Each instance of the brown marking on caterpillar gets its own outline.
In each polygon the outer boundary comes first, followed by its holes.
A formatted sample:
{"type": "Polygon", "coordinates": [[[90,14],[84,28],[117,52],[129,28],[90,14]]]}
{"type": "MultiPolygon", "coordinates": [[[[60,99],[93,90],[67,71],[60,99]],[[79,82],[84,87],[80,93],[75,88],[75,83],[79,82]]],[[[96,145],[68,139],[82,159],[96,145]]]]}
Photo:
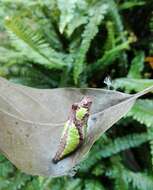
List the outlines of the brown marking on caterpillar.
{"type": "Polygon", "coordinates": [[[53,163],[57,163],[60,159],[60,157],[65,148],[66,144],[66,140],[64,140],[68,137],[67,136],[68,127],[67,130],[64,135],[62,139],[61,137],[60,143],[58,147],[58,151],[56,153],[55,157],[52,159],[53,163]]]}

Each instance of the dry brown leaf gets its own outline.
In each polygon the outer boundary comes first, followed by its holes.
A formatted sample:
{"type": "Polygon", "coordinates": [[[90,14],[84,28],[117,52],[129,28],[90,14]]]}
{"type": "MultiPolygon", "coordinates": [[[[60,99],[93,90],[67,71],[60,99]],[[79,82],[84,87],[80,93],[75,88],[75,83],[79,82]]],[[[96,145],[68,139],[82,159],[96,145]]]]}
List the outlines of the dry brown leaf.
{"type": "Polygon", "coordinates": [[[153,86],[139,93],[132,95],[109,90],[96,89],[62,88],[46,90],[36,89],[14,84],[0,77],[0,149],[9,160],[20,169],[28,174],[48,176],[58,176],[67,175],[71,169],[83,159],[90,149],[95,141],[108,129],[129,111],[137,98],[145,94],[153,89],[153,86]],[[87,138],[81,148],[70,156],[69,156],[56,164],[52,163],[52,159],[57,149],[64,123],[67,119],[68,114],[70,107],[74,102],[79,102],[84,95],[91,96],[93,101],[91,115],[88,122],[88,131],[87,138]]]}

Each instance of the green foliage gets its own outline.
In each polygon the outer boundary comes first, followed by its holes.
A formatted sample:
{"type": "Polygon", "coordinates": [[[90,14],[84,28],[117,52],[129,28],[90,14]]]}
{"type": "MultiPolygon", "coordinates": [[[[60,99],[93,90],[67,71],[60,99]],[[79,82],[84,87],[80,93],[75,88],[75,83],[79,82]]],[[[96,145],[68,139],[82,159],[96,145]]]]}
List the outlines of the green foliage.
{"type": "Polygon", "coordinates": [[[129,2],[124,1],[120,6],[119,4],[119,7],[121,10],[128,9],[132,8],[136,6],[141,6],[145,4],[147,2],[143,1],[135,0],[133,1],[127,1],[129,2]]]}
{"type": "Polygon", "coordinates": [[[115,47],[115,31],[113,22],[109,21],[106,23],[107,32],[107,34],[108,32],[107,37],[104,47],[105,50],[108,51],[113,48],[115,47]]]}
{"type": "MultiPolygon", "coordinates": [[[[135,134],[135,133],[133,134],[127,135],[123,137],[117,137],[117,138],[113,140],[107,139],[108,142],[103,142],[103,139],[100,139],[96,145],[90,152],[88,156],[89,159],[81,164],[80,170],[82,171],[86,171],[93,166],[96,165],[97,162],[103,158],[111,157],[113,155],[130,148],[139,146],[143,143],[147,142],[148,141],[148,137],[147,133],[135,134]]],[[[101,138],[103,138],[102,136],[101,138]]]]}
{"type": "Polygon", "coordinates": [[[105,189],[98,180],[86,180],[85,183],[85,188],[83,189],[88,190],[92,189],[95,190],[104,190],[105,189]]]}
{"type": "MultiPolygon", "coordinates": [[[[149,24],[151,36],[153,35],[153,14],[151,14],[151,16],[149,24]]],[[[153,52],[153,45],[152,36],[149,44],[150,44],[150,53],[152,56],[153,52]]]]}
{"type": "Polygon", "coordinates": [[[132,117],[141,123],[146,125],[148,127],[152,127],[153,125],[153,101],[148,99],[144,99],[146,100],[138,100],[132,109],[127,115],[127,116],[131,116],[132,117]]]}
{"type": "Polygon", "coordinates": [[[95,64],[91,65],[90,71],[91,70],[93,70],[95,72],[100,69],[101,70],[103,70],[115,61],[115,59],[119,57],[123,50],[125,50],[129,49],[129,44],[133,42],[134,42],[134,38],[129,37],[127,40],[127,41],[124,42],[118,45],[118,44],[114,47],[113,48],[108,50],[109,51],[105,51],[104,55],[98,60],[97,61],[95,64]]]}
{"type": "MultiPolygon", "coordinates": [[[[122,90],[129,93],[138,92],[149,86],[153,85],[153,74],[152,69],[149,64],[145,62],[147,56],[152,57],[153,51],[153,27],[152,0],[121,0],[47,0],[41,1],[21,0],[0,0],[0,76],[5,77],[14,82],[39,88],[50,88],[70,86],[87,87],[103,87],[103,81],[106,76],[110,76],[113,80],[110,86],[115,89],[122,90]]],[[[153,108],[152,93],[145,99],[138,100],[133,108],[127,115],[127,116],[106,133],[96,142],[88,155],[85,159],[77,168],[77,173],[73,176],[75,170],[67,177],[55,178],[36,176],[32,176],[24,174],[13,166],[4,156],[0,155],[0,190],[47,190],[51,189],[56,190],[89,190],[87,189],[98,190],[108,189],[117,190],[152,190],[153,184],[153,174],[152,170],[153,156],[153,108]]]]}
{"type": "Polygon", "coordinates": [[[129,78],[121,78],[114,80],[113,85],[113,87],[116,89],[121,88],[119,89],[123,89],[127,92],[129,92],[133,91],[138,92],[152,85],[153,85],[153,79],[135,79],[131,78],[133,79],[129,78]]]}
{"type": "Polygon", "coordinates": [[[66,27],[71,21],[72,20],[75,13],[75,9],[77,1],[75,0],[66,1],[64,0],[58,0],[57,3],[61,14],[60,15],[59,29],[60,33],[63,33],[66,27]]]}
{"type": "Polygon", "coordinates": [[[24,174],[16,170],[9,161],[4,158],[4,156],[0,155],[0,189],[15,190],[20,189],[29,181],[31,177],[24,174]]]}
{"type": "Polygon", "coordinates": [[[139,172],[135,173],[130,171],[126,171],[128,172],[125,172],[123,178],[124,176],[124,180],[128,182],[125,183],[131,183],[134,188],[142,190],[151,190],[153,185],[153,179],[152,177],[147,175],[144,173],[137,173],[139,172]]]}
{"type": "Polygon", "coordinates": [[[138,92],[152,85],[153,85],[153,80],[151,79],[147,79],[143,77],[142,72],[144,68],[144,52],[140,51],[142,52],[136,52],[136,54],[131,63],[130,68],[128,72],[128,74],[126,78],[119,78],[113,81],[113,87],[116,89],[121,88],[119,89],[123,89],[127,92],[129,92],[133,91],[138,92]]]}
{"type": "Polygon", "coordinates": [[[128,78],[135,78],[140,79],[141,77],[141,73],[143,70],[144,66],[143,62],[144,64],[144,52],[138,52],[134,58],[131,63],[131,66],[128,74],[128,78]]]}
{"type": "Polygon", "coordinates": [[[15,17],[9,18],[10,17],[6,18],[6,25],[10,31],[12,31],[20,41],[17,41],[16,43],[21,52],[22,51],[23,51],[23,55],[28,56],[28,57],[30,61],[34,61],[37,63],[39,63],[46,66],[47,68],[51,68],[56,67],[54,68],[59,68],[65,65],[65,64],[62,60],[58,59],[63,56],[61,55],[51,48],[49,46],[41,34],[41,33],[33,31],[30,27],[23,24],[21,19],[19,17],[15,17]]]}
{"type": "MultiPolygon", "coordinates": [[[[11,66],[20,64],[27,65],[27,63],[36,68],[34,65],[38,65],[53,72],[56,70],[61,70],[61,73],[72,76],[71,72],[73,75],[74,81],[67,79],[68,81],[61,83],[61,85],[70,85],[79,84],[85,87],[89,81],[97,70],[104,70],[121,56],[120,55],[125,50],[129,49],[129,45],[135,41],[135,37],[127,37],[124,33],[123,25],[116,5],[114,1],[107,2],[105,1],[68,1],[68,3],[63,0],[51,2],[47,1],[43,3],[36,1],[32,3],[28,1],[25,3],[19,1],[15,2],[14,15],[6,16],[5,23],[6,28],[9,30],[10,42],[5,52],[8,59],[3,61],[3,65],[6,64],[5,67],[8,67],[8,62],[11,62],[11,66]],[[92,44],[98,35],[100,31],[104,32],[107,28],[108,33],[103,43],[98,51],[94,48],[95,53],[95,57],[93,61],[94,64],[89,64],[89,60],[88,55],[92,48],[92,44]],[[10,51],[13,56],[13,64],[12,61],[12,57],[8,56],[10,51]],[[103,21],[106,16],[106,22],[103,21]],[[86,75],[91,77],[89,78],[84,76],[86,75]]],[[[3,74],[10,78],[13,76],[8,73],[2,68],[3,74]]],[[[3,3],[3,7],[12,6],[12,4],[9,0],[7,4],[3,3]]],[[[58,80],[60,86],[60,80],[59,81],[58,80]]],[[[31,85],[30,81],[29,85],[31,85]]],[[[21,80],[22,82],[22,75],[21,80]]]]}
{"type": "Polygon", "coordinates": [[[105,15],[107,10],[107,6],[104,4],[100,5],[102,4],[97,3],[89,12],[89,20],[86,26],[85,27],[84,31],[82,35],[82,41],[79,50],[76,55],[76,60],[74,64],[75,64],[74,69],[74,79],[76,84],[77,84],[78,78],[82,72],[84,68],[83,69],[83,65],[85,57],[85,56],[90,46],[91,41],[94,38],[98,31],[98,27],[103,19],[104,19],[104,15],[105,15]]]}
{"type": "Polygon", "coordinates": [[[152,158],[152,164],[153,162],[153,127],[152,129],[153,125],[153,101],[151,100],[147,100],[147,99],[145,100],[138,100],[133,108],[127,115],[127,116],[131,116],[132,117],[136,120],[148,127],[147,129],[148,133],[148,137],[150,140],[150,146],[152,158]]]}
{"type": "Polygon", "coordinates": [[[141,172],[135,172],[131,171],[123,166],[122,161],[121,163],[120,157],[115,157],[111,159],[112,163],[114,163],[113,167],[106,172],[106,175],[116,180],[116,175],[119,175],[120,178],[117,178],[116,184],[118,188],[119,185],[119,188],[124,189],[132,189],[147,190],[151,190],[153,185],[153,180],[152,176],[147,175],[146,173],[141,172]]]}

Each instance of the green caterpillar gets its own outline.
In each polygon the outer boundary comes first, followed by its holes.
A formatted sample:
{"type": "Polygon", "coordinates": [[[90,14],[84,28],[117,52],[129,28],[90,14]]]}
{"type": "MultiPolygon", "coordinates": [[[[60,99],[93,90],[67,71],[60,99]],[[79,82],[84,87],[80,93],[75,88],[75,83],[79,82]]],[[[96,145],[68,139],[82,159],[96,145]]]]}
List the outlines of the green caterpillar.
{"type": "Polygon", "coordinates": [[[92,102],[90,98],[90,97],[85,96],[79,103],[74,103],[72,106],[70,114],[68,120],[65,124],[64,127],[60,140],[59,146],[57,151],[53,159],[53,162],[56,163],[65,157],[72,153],[79,148],[82,144],[86,135],[86,131],[88,119],[89,117],[89,113],[91,106],[92,102]]]}

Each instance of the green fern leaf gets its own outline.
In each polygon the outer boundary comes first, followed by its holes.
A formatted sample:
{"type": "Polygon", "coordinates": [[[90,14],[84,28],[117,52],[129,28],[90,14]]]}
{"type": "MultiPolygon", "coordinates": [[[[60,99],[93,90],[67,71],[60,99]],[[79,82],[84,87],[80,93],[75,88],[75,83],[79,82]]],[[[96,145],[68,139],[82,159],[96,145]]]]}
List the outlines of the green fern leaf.
{"type": "MultiPolygon", "coordinates": [[[[152,13],[149,24],[151,35],[152,37],[153,33],[153,15],[152,13]]],[[[150,54],[153,54],[153,41],[151,39],[150,41],[150,45],[149,43],[150,50],[150,54]]]]}
{"type": "Polygon", "coordinates": [[[109,6],[109,13],[108,11],[109,16],[113,22],[115,26],[116,32],[119,33],[119,34],[121,37],[122,42],[125,42],[127,40],[126,37],[125,38],[123,31],[124,33],[124,26],[122,22],[121,16],[120,16],[117,4],[114,0],[108,0],[110,1],[105,0],[105,1],[109,6]]]}
{"type": "Polygon", "coordinates": [[[73,178],[69,179],[68,179],[65,185],[65,189],[72,190],[81,190],[82,188],[82,180],[78,178],[75,179],[73,178]]]}
{"type": "Polygon", "coordinates": [[[26,181],[29,181],[31,177],[27,175],[23,174],[19,172],[16,172],[15,176],[12,177],[14,178],[10,178],[10,183],[8,187],[7,186],[7,190],[16,190],[20,189],[24,186],[26,186],[24,185],[28,182],[26,181]]]}
{"type": "Polygon", "coordinates": [[[92,174],[96,176],[100,176],[104,174],[105,170],[105,168],[103,164],[102,163],[98,163],[100,164],[97,164],[93,167],[92,172],[92,174]]]}
{"type": "Polygon", "coordinates": [[[14,171],[14,167],[12,165],[9,161],[5,160],[4,162],[0,162],[0,176],[2,177],[6,177],[14,171]]]}
{"type": "Polygon", "coordinates": [[[20,49],[20,51],[22,51],[26,57],[28,57],[33,60],[37,63],[39,63],[47,67],[48,68],[60,68],[67,64],[61,59],[63,59],[63,55],[59,53],[58,53],[50,47],[49,46],[49,45],[44,39],[40,33],[35,32],[27,26],[23,24],[23,20],[22,22],[19,17],[12,17],[6,19],[6,25],[9,30],[13,33],[15,37],[18,41],[18,43],[17,43],[20,49]]]}
{"type": "Polygon", "coordinates": [[[87,23],[88,21],[88,15],[89,7],[92,5],[88,2],[83,0],[77,0],[76,4],[75,11],[73,14],[73,17],[67,25],[66,29],[65,31],[68,37],[70,37],[75,30],[76,29],[77,29],[82,25],[87,23]]]}
{"type": "Polygon", "coordinates": [[[102,157],[105,158],[111,156],[127,149],[139,146],[143,143],[147,142],[148,141],[148,137],[147,133],[142,133],[140,134],[132,134],[125,136],[116,138],[115,140],[107,145],[104,146],[101,151],[100,150],[97,154],[98,157],[102,157]]]}
{"type": "MultiPolygon", "coordinates": [[[[121,43],[125,44],[124,43],[129,40],[127,38],[124,34],[124,25],[119,11],[117,3],[115,0],[108,0],[110,1],[105,0],[105,2],[109,4],[109,10],[108,15],[113,23],[114,23],[115,29],[117,34],[120,36],[121,42],[121,43]]],[[[123,66],[122,67],[124,66],[125,68],[127,65],[127,56],[125,52],[123,51],[121,51],[120,54],[119,58],[121,63],[122,63],[123,66]]]]}
{"type": "Polygon", "coordinates": [[[144,52],[141,51],[137,53],[133,60],[132,60],[130,69],[128,74],[128,78],[133,78],[137,79],[141,78],[141,72],[143,71],[144,65],[144,52]]]}
{"type": "Polygon", "coordinates": [[[130,185],[127,185],[120,175],[115,179],[115,190],[129,190],[128,186],[130,185]]]}
{"type": "MultiPolygon", "coordinates": [[[[34,67],[31,67],[31,65],[27,63],[26,66],[23,66],[24,63],[20,64],[22,65],[14,65],[9,67],[9,74],[8,72],[7,76],[11,82],[12,81],[16,83],[20,83],[24,85],[27,85],[33,87],[42,88],[57,87],[58,83],[58,80],[53,78],[52,72],[50,72],[50,75],[47,75],[40,70],[34,67]]],[[[5,69],[7,68],[5,64],[5,69]]],[[[0,70],[1,72],[1,68],[0,70]]]]}
{"type": "Polygon", "coordinates": [[[129,92],[133,91],[138,92],[145,89],[146,88],[153,85],[153,79],[136,79],[124,78],[120,78],[113,81],[113,87],[116,89],[121,88],[119,89],[123,89],[127,92],[129,92]]]}
{"type": "Polygon", "coordinates": [[[101,183],[97,180],[85,180],[85,186],[84,190],[92,190],[90,189],[95,190],[105,190],[105,189],[101,183]]]}
{"type": "Polygon", "coordinates": [[[127,115],[127,116],[131,116],[132,117],[141,123],[146,125],[148,127],[152,127],[153,125],[153,102],[152,100],[148,100],[147,99],[143,100],[137,100],[137,101],[133,107],[127,115]]]}
{"type": "Polygon", "coordinates": [[[75,9],[77,1],[78,0],[57,0],[57,2],[60,12],[60,18],[59,27],[60,33],[63,33],[66,26],[69,24],[73,17],[75,13],[75,9]]]}
{"type": "Polygon", "coordinates": [[[9,180],[5,179],[1,177],[0,178],[0,189],[3,190],[7,190],[7,188],[9,184],[9,180]]]}
{"type": "Polygon", "coordinates": [[[87,23],[88,19],[88,17],[83,14],[84,15],[80,15],[80,13],[77,14],[76,12],[75,15],[71,22],[69,23],[66,29],[66,32],[69,38],[72,34],[73,34],[74,30],[78,28],[82,25],[87,23]]]}
{"type": "Polygon", "coordinates": [[[97,163],[97,161],[101,160],[102,158],[106,158],[118,153],[122,151],[126,150],[130,148],[137,147],[146,142],[150,139],[148,139],[148,135],[147,133],[143,133],[139,134],[136,133],[128,135],[127,136],[119,137],[112,141],[110,140],[107,141],[109,142],[105,144],[103,143],[99,143],[98,141],[98,147],[97,145],[93,147],[91,151],[88,156],[88,159],[81,163],[80,170],[81,171],[86,171],[90,168],[97,163]]]}
{"type": "Polygon", "coordinates": [[[115,35],[114,24],[110,21],[109,20],[106,24],[107,32],[107,39],[105,43],[104,48],[105,51],[109,51],[109,50],[114,48],[115,46],[115,35]]]}
{"type": "Polygon", "coordinates": [[[127,184],[130,183],[133,187],[134,188],[142,190],[152,190],[153,184],[153,180],[152,176],[148,176],[147,174],[138,172],[137,173],[130,171],[126,170],[123,172],[122,173],[124,180],[127,184]]]}
{"type": "Polygon", "coordinates": [[[152,100],[148,100],[146,99],[144,100],[138,100],[131,110],[127,115],[127,116],[131,116],[132,117],[139,122],[146,125],[148,127],[147,131],[148,133],[148,137],[150,141],[150,146],[152,158],[151,157],[152,161],[152,165],[153,163],[153,102],[152,100]]]}
{"type": "Polygon", "coordinates": [[[20,61],[21,62],[25,61],[25,58],[24,58],[22,53],[20,52],[14,51],[16,50],[6,48],[4,47],[0,47],[0,60],[1,66],[5,64],[5,63],[9,64],[13,64],[15,61],[16,63],[20,61]]]}
{"type": "Polygon", "coordinates": [[[82,35],[82,41],[78,51],[76,57],[74,64],[74,73],[73,73],[75,84],[79,83],[78,82],[79,77],[82,72],[83,72],[85,64],[84,66],[84,63],[86,54],[90,46],[90,44],[93,39],[97,33],[98,31],[98,27],[101,23],[104,18],[105,13],[106,14],[108,6],[105,4],[100,5],[98,4],[90,11],[89,16],[89,21],[87,25],[85,27],[84,31],[82,35]]]}
{"type": "Polygon", "coordinates": [[[147,2],[143,1],[137,1],[137,0],[133,2],[130,1],[124,2],[120,5],[119,4],[119,9],[122,10],[128,9],[132,8],[136,6],[141,6],[145,4],[147,2]]]}
{"type": "Polygon", "coordinates": [[[147,173],[139,172],[135,172],[128,170],[130,169],[125,168],[121,161],[121,158],[118,156],[116,156],[111,159],[111,161],[113,166],[112,168],[107,170],[105,175],[116,180],[117,178],[118,180],[120,179],[125,183],[129,190],[130,189],[147,190],[152,190],[153,184],[153,177],[150,175],[145,174],[147,173]]]}
{"type": "Polygon", "coordinates": [[[117,45],[113,48],[107,51],[105,51],[103,56],[99,59],[98,59],[96,63],[90,65],[92,66],[89,66],[89,70],[93,72],[94,70],[94,72],[98,70],[102,70],[106,68],[106,66],[111,65],[109,64],[113,63],[114,60],[119,57],[122,51],[125,50],[129,49],[129,44],[133,42],[134,40],[133,38],[129,38],[128,40],[118,45],[117,45]]]}

